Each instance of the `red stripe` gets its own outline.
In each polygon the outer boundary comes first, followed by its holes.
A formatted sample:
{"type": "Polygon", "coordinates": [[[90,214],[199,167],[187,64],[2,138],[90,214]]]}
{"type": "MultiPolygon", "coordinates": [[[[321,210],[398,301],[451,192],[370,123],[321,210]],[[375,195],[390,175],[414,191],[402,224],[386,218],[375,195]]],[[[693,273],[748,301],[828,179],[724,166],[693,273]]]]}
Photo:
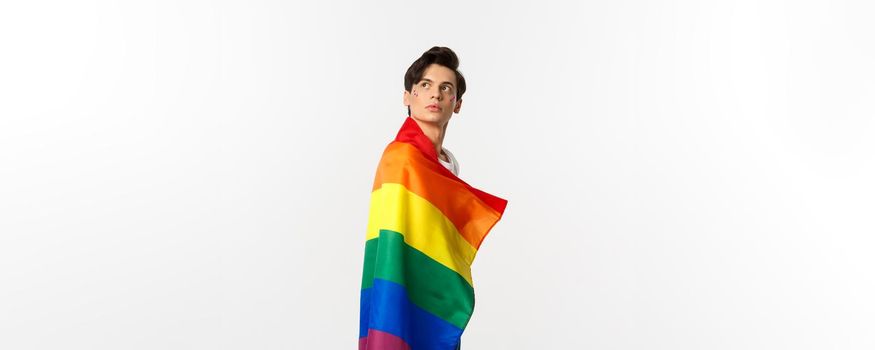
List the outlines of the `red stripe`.
{"type": "Polygon", "coordinates": [[[440,165],[434,144],[428,138],[413,118],[408,116],[403,124],[396,137],[395,141],[412,144],[418,149],[426,155],[426,158],[441,166],[435,167],[446,176],[457,180],[474,193],[480,199],[500,214],[504,213],[507,203],[505,199],[495,196],[474,188],[459,178],[449,170],[440,165]]]}
{"type": "Polygon", "coordinates": [[[410,350],[410,346],[401,339],[401,338],[389,333],[369,328],[367,337],[363,337],[359,339],[359,350],[410,350]]]}

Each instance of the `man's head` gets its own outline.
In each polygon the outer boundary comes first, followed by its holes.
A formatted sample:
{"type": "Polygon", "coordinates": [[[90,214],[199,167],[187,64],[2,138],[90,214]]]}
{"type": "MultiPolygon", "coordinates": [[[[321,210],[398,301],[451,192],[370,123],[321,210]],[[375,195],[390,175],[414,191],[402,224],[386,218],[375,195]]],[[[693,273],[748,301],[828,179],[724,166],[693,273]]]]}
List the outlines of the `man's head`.
{"type": "Polygon", "coordinates": [[[409,67],[404,78],[404,87],[403,102],[408,108],[408,115],[421,122],[444,125],[448,122],[453,113],[459,113],[462,101],[462,97],[467,87],[463,76],[458,70],[459,60],[455,53],[449,48],[435,46],[428,50],[409,67]]]}

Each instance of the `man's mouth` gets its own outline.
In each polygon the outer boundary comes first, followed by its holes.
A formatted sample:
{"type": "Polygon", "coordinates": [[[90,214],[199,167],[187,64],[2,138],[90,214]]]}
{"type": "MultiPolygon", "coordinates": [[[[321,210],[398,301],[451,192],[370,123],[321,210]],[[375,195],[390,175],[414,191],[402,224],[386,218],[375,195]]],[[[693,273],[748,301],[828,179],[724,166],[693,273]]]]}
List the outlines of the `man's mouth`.
{"type": "Polygon", "coordinates": [[[441,109],[441,107],[436,104],[433,104],[426,106],[426,109],[433,111],[440,111],[441,109]]]}

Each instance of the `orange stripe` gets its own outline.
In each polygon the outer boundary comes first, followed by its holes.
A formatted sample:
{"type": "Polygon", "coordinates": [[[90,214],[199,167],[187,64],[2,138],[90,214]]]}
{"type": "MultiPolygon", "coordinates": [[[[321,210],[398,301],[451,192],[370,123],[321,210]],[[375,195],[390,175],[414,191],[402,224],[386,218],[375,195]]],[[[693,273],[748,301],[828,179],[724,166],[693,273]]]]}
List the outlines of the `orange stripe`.
{"type": "Polygon", "coordinates": [[[380,161],[372,190],[378,190],[384,183],[396,183],[401,184],[409,190],[430,202],[444,214],[456,227],[459,232],[473,247],[478,249],[483,239],[500,218],[501,214],[485,203],[473,193],[466,188],[464,184],[441,174],[440,169],[443,165],[427,160],[415,146],[402,142],[392,142],[387,146],[380,161]],[[410,170],[404,169],[408,165],[410,170]]]}

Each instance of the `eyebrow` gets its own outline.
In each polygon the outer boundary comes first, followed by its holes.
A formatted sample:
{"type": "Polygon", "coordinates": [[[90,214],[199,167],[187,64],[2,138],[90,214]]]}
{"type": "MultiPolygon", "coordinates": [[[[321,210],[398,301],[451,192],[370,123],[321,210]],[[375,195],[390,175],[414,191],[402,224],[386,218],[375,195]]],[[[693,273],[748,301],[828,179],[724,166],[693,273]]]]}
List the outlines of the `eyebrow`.
{"type": "MultiPolygon", "coordinates": [[[[427,81],[431,83],[433,83],[433,81],[427,78],[423,78],[419,80],[421,81],[419,82],[423,81],[427,81]]],[[[449,84],[451,86],[455,87],[451,82],[447,81],[440,83],[443,84],[449,84]]]]}

